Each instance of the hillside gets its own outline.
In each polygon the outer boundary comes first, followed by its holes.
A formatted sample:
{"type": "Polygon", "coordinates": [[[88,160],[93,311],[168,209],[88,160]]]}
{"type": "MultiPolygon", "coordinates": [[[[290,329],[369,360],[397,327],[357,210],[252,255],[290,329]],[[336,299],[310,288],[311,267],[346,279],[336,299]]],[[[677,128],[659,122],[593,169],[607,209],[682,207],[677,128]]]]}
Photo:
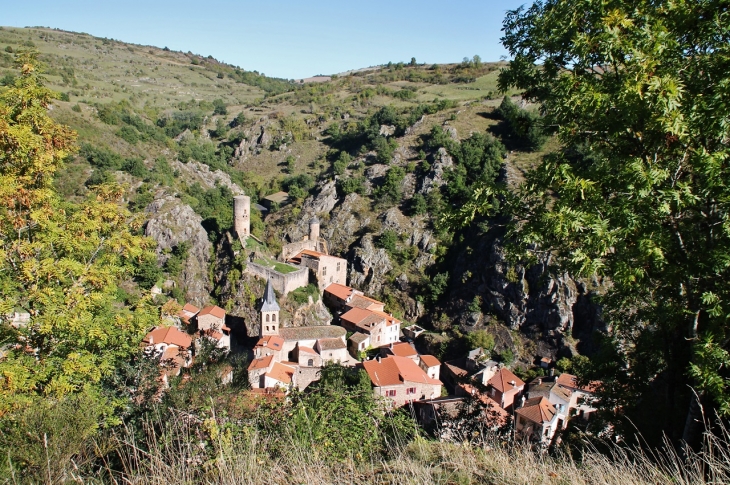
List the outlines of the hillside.
{"type": "Polygon", "coordinates": [[[130,209],[178,213],[179,220],[165,234],[147,232],[158,240],[161,265],[191,228],[196,234],[182,270],[157,272],[158,283],[170,278],[178,282],[172,296],[201,304],[213,301],[244,316],[248,310],[240,301],[250,283],[227,280],[232,267],[219,247],[212,260],[210,242],[217,247],[231,224],[230,196],[245,192],[256,200],[282,189],[294,196],[295,202],[251,224],[253,233],[266,242],[273,257],[284,240],[299,238],[309,215],[324,217],[324,230],[335,254],[345,256],[351,264],[350,283],[386,301],[395,315],[438,331],[422,343],[440,356],[460,354],[462,333],[485,329],[496,339],[496,351],[520,360],[526,370],[541,356],[557,357],[574,355],[576,342],[562,337],[575,326],[587,337],[597,324],[587,301],[579,309],[578,323],[571,307],[589,290],[563,277],[554,284],[543,276],[546,268],[528,273],[501,260],[499,225],[456,236],[438,222],[445,210],[462,202],[471,181],[451,182],[467,185],[448,192],[431,189],[445,183],[460,143],[475,134],[493,134],[508,148],[500,178],[514,185],[553,143],[549,141],[538,151],[507,135],[505,123],[494,111],[501,101],[495,82],[501,65],[476,61],[431,66],[394,63],[321,82],[302,84],[267,77],[199,55],[42,28],[0,30],[1,75],[7,84],[12,74],[12,52],[32,47],[40,52],[48,85],[62,94],[51,116],[77,130],[82,150],[57,177],[57,189],[68,199],[83,197],[89,185],[113,179],[126,184],[130,209]],[[439,127],[449,139],[433,141],[433,127],[439,127]],[[476,248],[481,260],[468,257],[476,248]]]}

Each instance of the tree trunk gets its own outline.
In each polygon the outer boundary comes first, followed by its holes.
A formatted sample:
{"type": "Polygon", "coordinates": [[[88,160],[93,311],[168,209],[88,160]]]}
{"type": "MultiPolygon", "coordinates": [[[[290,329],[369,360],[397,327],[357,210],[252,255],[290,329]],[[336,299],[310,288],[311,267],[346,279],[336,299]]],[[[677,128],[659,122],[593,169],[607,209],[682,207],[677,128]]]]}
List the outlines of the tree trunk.
{"type": "Polygon", "coordinates": [[[684,428],[682,439],[691,449],[698,451],[702,444],[702,437],[705,430],[704,411],[701,402],[701,396],[693,389],[691,389],[691,397],[684,428]]]}

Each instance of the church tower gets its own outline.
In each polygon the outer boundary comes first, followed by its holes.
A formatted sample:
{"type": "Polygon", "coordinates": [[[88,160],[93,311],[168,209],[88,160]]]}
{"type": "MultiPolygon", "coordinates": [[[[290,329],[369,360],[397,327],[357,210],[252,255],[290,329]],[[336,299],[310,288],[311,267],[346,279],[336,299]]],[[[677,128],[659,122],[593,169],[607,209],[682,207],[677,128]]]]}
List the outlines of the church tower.
{"type": "Polygon", "coordinates": [[[260,313],[260,337],[274,335],[278,335],[278,330],[280,325],[279,316],[280,308],[276,300],[274,290],[269,278],[266,287],[265,292],[259,313],[260,313]]]}

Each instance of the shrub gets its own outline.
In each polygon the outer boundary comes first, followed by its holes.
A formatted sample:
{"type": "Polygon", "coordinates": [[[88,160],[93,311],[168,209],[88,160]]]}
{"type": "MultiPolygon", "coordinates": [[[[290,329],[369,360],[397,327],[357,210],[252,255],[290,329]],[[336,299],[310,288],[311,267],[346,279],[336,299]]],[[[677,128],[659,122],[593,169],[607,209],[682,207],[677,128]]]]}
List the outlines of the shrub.
{"type": "Polygon", "coordinates": [[[477,330],[466,335],[466,339],[470,349],[482,348],[486,351],[490,352],[494,348],[495,344],[494,337],[490,334],[483,330],[477,330]]]}
{"type": "Polygon", "coordinates": [[[338,190],[341,194],[345,196],[351,193],[355,193],[362,194],[365,188],[364,181],[364,177],[352,177],[338,180],[338,190]]]}
{"type": "Polygon", "coordinates": [[[386,229],[376,240],[376,246],[384,249],[392,255],[396,252],[399,239],[397,232],[391,229],[386,229]]]}

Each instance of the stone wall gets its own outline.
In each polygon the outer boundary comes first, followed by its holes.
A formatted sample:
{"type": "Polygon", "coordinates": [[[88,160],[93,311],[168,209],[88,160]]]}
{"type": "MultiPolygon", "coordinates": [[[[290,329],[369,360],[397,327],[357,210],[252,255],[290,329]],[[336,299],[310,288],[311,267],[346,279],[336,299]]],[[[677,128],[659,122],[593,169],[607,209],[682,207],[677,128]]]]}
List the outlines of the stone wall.
{"type": "Polygon", "coordinates": [[[245,272],[261,278],[265,280],[271,280],[273,288],[281,294],[285,295],[298,288],[307,286],[309,283],[309,269],[305,268],[285,274],[280,273],[272,269],[252,262],[247,263],[245,272]]]}
{"type": "Polygon", "coordinates": [[[305,239],[303,240],[290,243],[283,246],[282,251],[282,259],[285,261],[296,255],[303,250],[308,250],[326,253],[327,251],[326,245],[324,241],[318,240],[305,239]]]}

